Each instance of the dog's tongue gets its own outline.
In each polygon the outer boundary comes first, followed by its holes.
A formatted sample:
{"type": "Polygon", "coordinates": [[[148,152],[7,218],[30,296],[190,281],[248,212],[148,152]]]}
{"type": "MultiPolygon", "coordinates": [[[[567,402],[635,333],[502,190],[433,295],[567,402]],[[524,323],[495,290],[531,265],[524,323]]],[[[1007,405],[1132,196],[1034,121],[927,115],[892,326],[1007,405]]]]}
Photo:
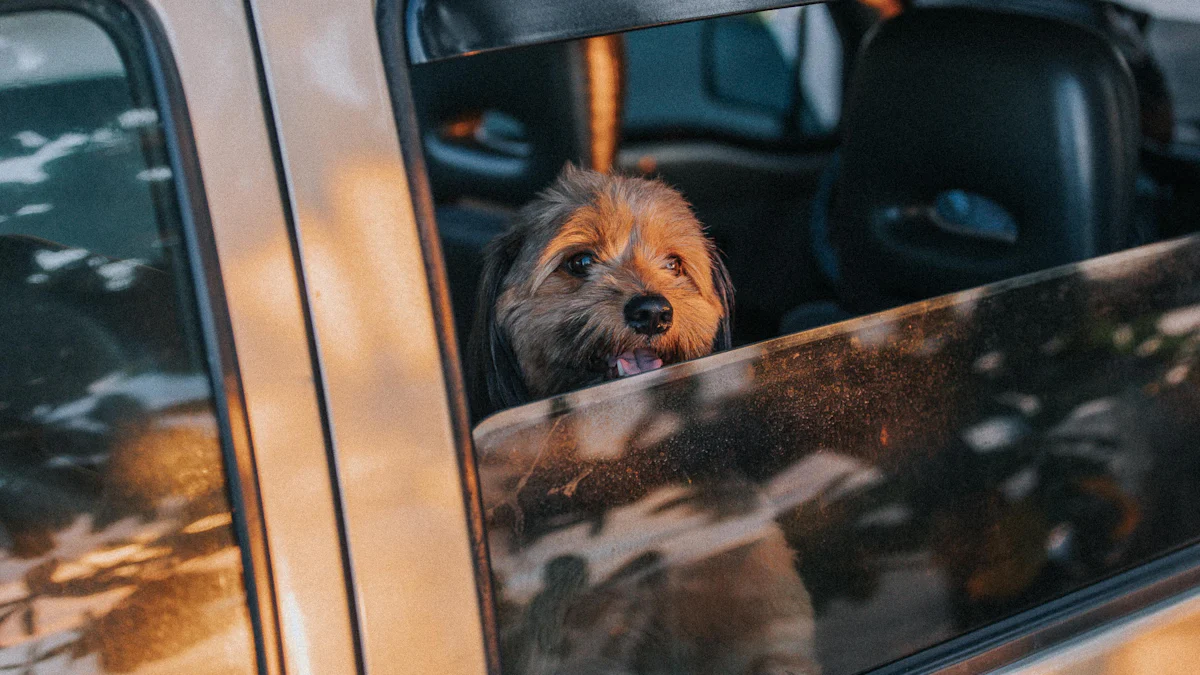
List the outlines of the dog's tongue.
{"type": "Polygon", "coordinates": [[[652,350],[640,348],[613,357],[613,363],[618,377],[624,377],[654,370],[662,367],[663,363],[661,358],[652,350]]]}

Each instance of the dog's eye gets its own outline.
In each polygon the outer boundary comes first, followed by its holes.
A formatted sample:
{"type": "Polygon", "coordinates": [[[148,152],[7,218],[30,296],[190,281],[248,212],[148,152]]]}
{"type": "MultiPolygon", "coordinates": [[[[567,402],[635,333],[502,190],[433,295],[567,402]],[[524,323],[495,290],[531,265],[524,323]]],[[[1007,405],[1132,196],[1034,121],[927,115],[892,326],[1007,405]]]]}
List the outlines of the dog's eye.
{"type": "Polygon", "coordinates": [[[666,269],[678,276],[684,273],[682,262],[678,256],[673,255],[667,258],[666,269]]]}
{"type": "Polygon", "coordinates": [[[593,253],[589,252],[583,252],[577,254],[566,260],[563,266],[569,273],[577,277],[585,277],[589,267],[595,262],[593,253]]]}

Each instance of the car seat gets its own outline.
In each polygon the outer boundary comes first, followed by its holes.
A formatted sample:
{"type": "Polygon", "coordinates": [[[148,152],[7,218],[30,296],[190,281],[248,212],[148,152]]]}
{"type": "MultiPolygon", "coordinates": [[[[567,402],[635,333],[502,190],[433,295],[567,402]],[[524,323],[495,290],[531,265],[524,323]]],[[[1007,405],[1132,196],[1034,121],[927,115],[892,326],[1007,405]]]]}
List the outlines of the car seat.
{"type": "Polygon", "coordinates": [[[1131,222],[1140,138],[1137,95],[1128,65],[1108,39],[1080,25],[1045,17],[958,7],[912,9],[878,26],[865,45],[851,77],[843,121],[844,136],[825,223],[823,249],[838,301],[797,307],[784,316],[780,330],[787,333],[1107,253],[1142,242],[1131,222]]]}
{"type": "Polygon", "coordinates": [[[421,128],[424,153],[434,199],[459,340],[466,340],[473,315],[484,245],[506,228],[514,208],[528,201],[555,178],[566,162],[606,171],[614,164],[620,126],[623,66],[621,37],[610,36],[487,53],[414,66],[411,70],[413,97],[421,128]]]}

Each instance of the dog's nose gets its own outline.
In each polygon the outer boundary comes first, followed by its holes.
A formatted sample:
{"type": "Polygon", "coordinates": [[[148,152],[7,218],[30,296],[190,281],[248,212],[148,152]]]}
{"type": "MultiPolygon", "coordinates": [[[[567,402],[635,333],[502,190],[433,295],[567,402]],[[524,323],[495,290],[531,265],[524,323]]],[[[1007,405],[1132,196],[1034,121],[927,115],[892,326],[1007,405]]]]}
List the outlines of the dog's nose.
{"type": "Polygon", "coordinates": [[[665,333],[670,327],[673,319],[673,309],[670,303],[663,297],[659,295],[641,295],[633,298],[625,305],[624,314],[626,322],[634,331],[649,336],[665,333]]]}

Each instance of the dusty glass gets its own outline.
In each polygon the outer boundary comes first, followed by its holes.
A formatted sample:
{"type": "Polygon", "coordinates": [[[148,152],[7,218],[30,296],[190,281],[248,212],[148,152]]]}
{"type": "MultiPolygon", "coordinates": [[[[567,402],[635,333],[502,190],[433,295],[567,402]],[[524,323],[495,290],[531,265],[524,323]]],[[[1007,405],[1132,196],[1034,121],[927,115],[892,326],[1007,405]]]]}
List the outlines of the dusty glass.
{"type": "Polygon", "coordinates": [[[63,11],[34,11],[0,16],[0,672],[254,672],[255,654],[239,547],[235,538],[210,374],[207,370],[181,236],[181,219],[161,116],[134,32],[117,41],[89,17],[63,11]]]}
{"type": "Polygon", "coordinates": [[[1200,534],[1200,372],[1200,238],[1188,237],[1035,274],[774,340],[498,413],[474,429],[506,673],[577,672],[814,672],[841,675],[872,668],[1039,604],[1196,541],[1200,534]],[[779,669],[755,671],[755,664],[785,662],[779,669]]]}

